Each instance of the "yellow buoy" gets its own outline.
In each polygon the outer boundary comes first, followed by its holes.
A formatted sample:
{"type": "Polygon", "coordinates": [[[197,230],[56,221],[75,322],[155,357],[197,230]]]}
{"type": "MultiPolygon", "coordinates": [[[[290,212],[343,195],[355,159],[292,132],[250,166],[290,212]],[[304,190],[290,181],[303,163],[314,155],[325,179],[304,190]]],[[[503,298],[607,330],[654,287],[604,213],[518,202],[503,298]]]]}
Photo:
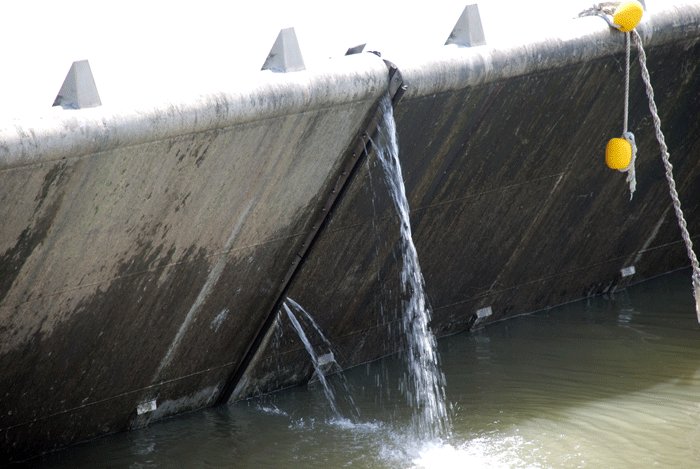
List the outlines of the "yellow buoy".
{"type": "Polygon", "coordinates": [[[643,13],[643,6],[636,0],[629,0],[621,3],[617,8],[613,16],[613,22],[621,27],[618,29],[623,32],[632,31],[641,20],[643,13]]]}
{"type": "Polygon", "coordinates": [[[612,169],[625,169],[630,165],[632,157],[632,148],[630,143],[623,138],[613,138],[608,142],[605,154],[606,164],[612,169]]]}

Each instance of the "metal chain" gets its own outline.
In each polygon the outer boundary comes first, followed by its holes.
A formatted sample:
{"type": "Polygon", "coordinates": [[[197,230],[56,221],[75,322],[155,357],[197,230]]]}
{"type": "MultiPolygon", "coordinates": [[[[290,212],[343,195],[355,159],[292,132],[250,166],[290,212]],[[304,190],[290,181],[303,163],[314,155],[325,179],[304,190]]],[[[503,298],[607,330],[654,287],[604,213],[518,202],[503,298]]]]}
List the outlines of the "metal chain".
{"type": "Polygon", "coordinates": [[[669,160],[670,157],[663,133],[661,131],[661,124],[656,105],[654,101],[654,93],[651,85],[649,73],[646,64],[646,55],[644,51],[641,38],[639,34],[636,30],[632,30],[632,34],[639,51],[639,61],[644,82],[649,102],[649,106],[653,119],[656,137],[659,143],[662,155],[661,154],[664,165],[666,178],[668,182],[675,212],[681,232],[693,270],[692,278],[694,289],[694,295],[696,303],[696,312],[700,323],[700,266],[697,258],[694,252],[692,243],[683,214],[675,183],[673,176],[673,167],[669,160]]]}

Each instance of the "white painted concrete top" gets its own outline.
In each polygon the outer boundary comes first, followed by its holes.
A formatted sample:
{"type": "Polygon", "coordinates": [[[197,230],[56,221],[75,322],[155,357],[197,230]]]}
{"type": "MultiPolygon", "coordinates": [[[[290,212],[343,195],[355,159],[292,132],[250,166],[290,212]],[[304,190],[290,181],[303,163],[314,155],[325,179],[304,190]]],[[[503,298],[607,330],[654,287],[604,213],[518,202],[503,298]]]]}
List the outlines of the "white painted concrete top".
{"type": "MultiPolygon", "coordinates": [[[[513,43],[464,48],[449,45],[432,54],[416,54],[403,56],[396,62],[409,89],[402,99],[461,89],[487,82],[563,67],[612,55],[624,53],[624,34],[610,27],[602,18],[591,16],[583,18],[569,19],[563,23],[551,26],[550,34],[527,42],[518,41],[513,43]]],[[[700,41],[700,1],[671,4],[646,13],[636,29],[642,37],[646,47],[684,40],[700,41]]],[[[633,60],[638,56],[634,49],[633,60]]]]}
{"type": "MultiPolygon", "coordinates": [[[[144,100],[168,100],[188,89],[223,88],[244,76],[258,73],[280,29],[295,27],[307,68],[311,71],[331,58],[340,58],[349,47],[367,42],[367,50],[378,50],[388,59],[441,48],[466,5],[474,2],[479,5],[488,45],[528,42],[529,38],[550,35],[582,10],[592,5],[593,0],[444,0],[436,2],[404,2],[359,0],[354,2],[329,2],[325,0],[263,0],[255,2],[222,2],[215,0],[200,0],[196,2],[173,2],[162,0],[122,0],[118,2],[96,2],[92,0],[3,0],[0,4],[0,16],[3,20],[0,36],[3,45],[3,102],[0,115],[15,116],[40,112],[51,105],[73,61],[88,59],[91,65],[103,104],[141,107],[144,100]]],[[[649,11],[669,5],[679,0],[646,0],[649,11]]]]}
{"type": "MultiPolygon", "coordinates": [[[[4,102],[0,112],[0,169],[84,154],[161,139],[185,132],[196,132],[378,96],[385,86],[386,67],[373,53],[344,57],[347,48],[363,42],[398,65],[409,87],[406,98],[463,87],[498,76],[505,77],[593,58],[622,50],[622,41],[610,41],[613,32],[601,18],[573,18],[590,4],[588,0],[523,2],[486,0],[480,3],[487,45],[471,48],[443,45],[466,2],[452,0],[416,7],[409,4],[357,3],[341,8],[314,0],[296,3],[272,1],[226,7],[212,0],[203,0],[185,7],[175,3],[125,1],[109,5],[85,0],[68,0],[59,4],[49,1],[8,1],[0,4],[0,13],[8,26],[0,29],[5,44],[15,44],[5,50],[4,102]],[[73,60],[89,59],[103,106],[77,112],[50,107],[73,60]],[[259,70],[280,29],[295,23],[307,71],[278,74],[259,70]]],[[[646,40],[662,41],[666,31],[681,28],[691,34],[700,14],[700,2],[647,0],[648,11],[639,28],[646,40]]]]}
{"type": "Polygon", "coordinates": [[[46,112],[21,118],[6,117],[0,120],[0,170],[20,166],[81,156],[168,138],[180,135],[229,127],[250,122],[307,112],[365,100],[375,101],[386,92],[388,85],[388,70],[386,64],[374,54],[358,54],[339,61],[330,61],[312,71],[280,74],[267,71],[256,74],[256,78],[246,77],[221,89],[190,88],[183,90],[167,102],[156,99],[145,100],[136,107],[119,103],[81,110],[64,110],[59,107],[48,108],[46,112]]]}

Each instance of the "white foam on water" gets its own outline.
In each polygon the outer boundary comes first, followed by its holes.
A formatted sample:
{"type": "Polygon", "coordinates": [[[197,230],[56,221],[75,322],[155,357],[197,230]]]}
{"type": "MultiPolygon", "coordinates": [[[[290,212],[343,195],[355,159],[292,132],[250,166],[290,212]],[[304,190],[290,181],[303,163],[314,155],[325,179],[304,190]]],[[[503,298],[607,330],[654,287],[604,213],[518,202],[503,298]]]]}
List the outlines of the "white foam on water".
{"type": "Polygon", "coordinates": [[[330,419],[327,423],[338,428],[345,430],[349,430],[354,431],[360,433],[377,432],[383,429],[383,427],[380,423],[376,422],[353,422],[352,420],[345,418],[338,418],[334,419],[330,419]]]}
{"type": "Polygon", "coordinates": [[[524,442],[521,438],[513,437],[494,438],[490,437],[480,437],[468,441],[456,447],[447,443],[437,443],[433,442],[425,444],[419,451],[419,456],[413,460],[412,469],[450,469],[454,468],[503,469],[512,469],[519,468],[536,469],[542,466],[529,464],[519,457],[518,452],[523,449],[524,442]]]}
{"type": "Polygon", "coordinates": [[[276,415],[288,416],[290,415],[286,412],[273,405],[274,406],[258,406],[258,409],[265,413],[276,415]]]}

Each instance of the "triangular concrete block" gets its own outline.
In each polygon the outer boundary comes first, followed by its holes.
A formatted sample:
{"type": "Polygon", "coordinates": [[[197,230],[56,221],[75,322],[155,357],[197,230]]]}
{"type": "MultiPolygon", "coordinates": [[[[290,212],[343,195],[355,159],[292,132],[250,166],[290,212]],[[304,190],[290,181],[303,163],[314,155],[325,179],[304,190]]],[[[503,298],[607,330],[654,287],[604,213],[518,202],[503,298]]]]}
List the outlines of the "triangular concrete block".
{"type": "Polygon", "coordinates": [[[87,60],[73,62],[73,63],[52,106],[61,106],[65,109],[77,109],[101,106],[101,102],[89,64],[87,60]]]}
{"type": "Polygon", "coordinates": [[[473,4],[466,6],[445,44],[455,44],[459,46],[464,46],[469,47],[482,45],[486,45],[485,37],[477,4],[473,4]]]}
{"type": "Polygon", "coordinates": [[[288,28],[280,31],[280,32],[261,70],[269,70],[275,72],[292,72],[305,70],[305,66],[295,32],[293,28],[288,28]]]}

